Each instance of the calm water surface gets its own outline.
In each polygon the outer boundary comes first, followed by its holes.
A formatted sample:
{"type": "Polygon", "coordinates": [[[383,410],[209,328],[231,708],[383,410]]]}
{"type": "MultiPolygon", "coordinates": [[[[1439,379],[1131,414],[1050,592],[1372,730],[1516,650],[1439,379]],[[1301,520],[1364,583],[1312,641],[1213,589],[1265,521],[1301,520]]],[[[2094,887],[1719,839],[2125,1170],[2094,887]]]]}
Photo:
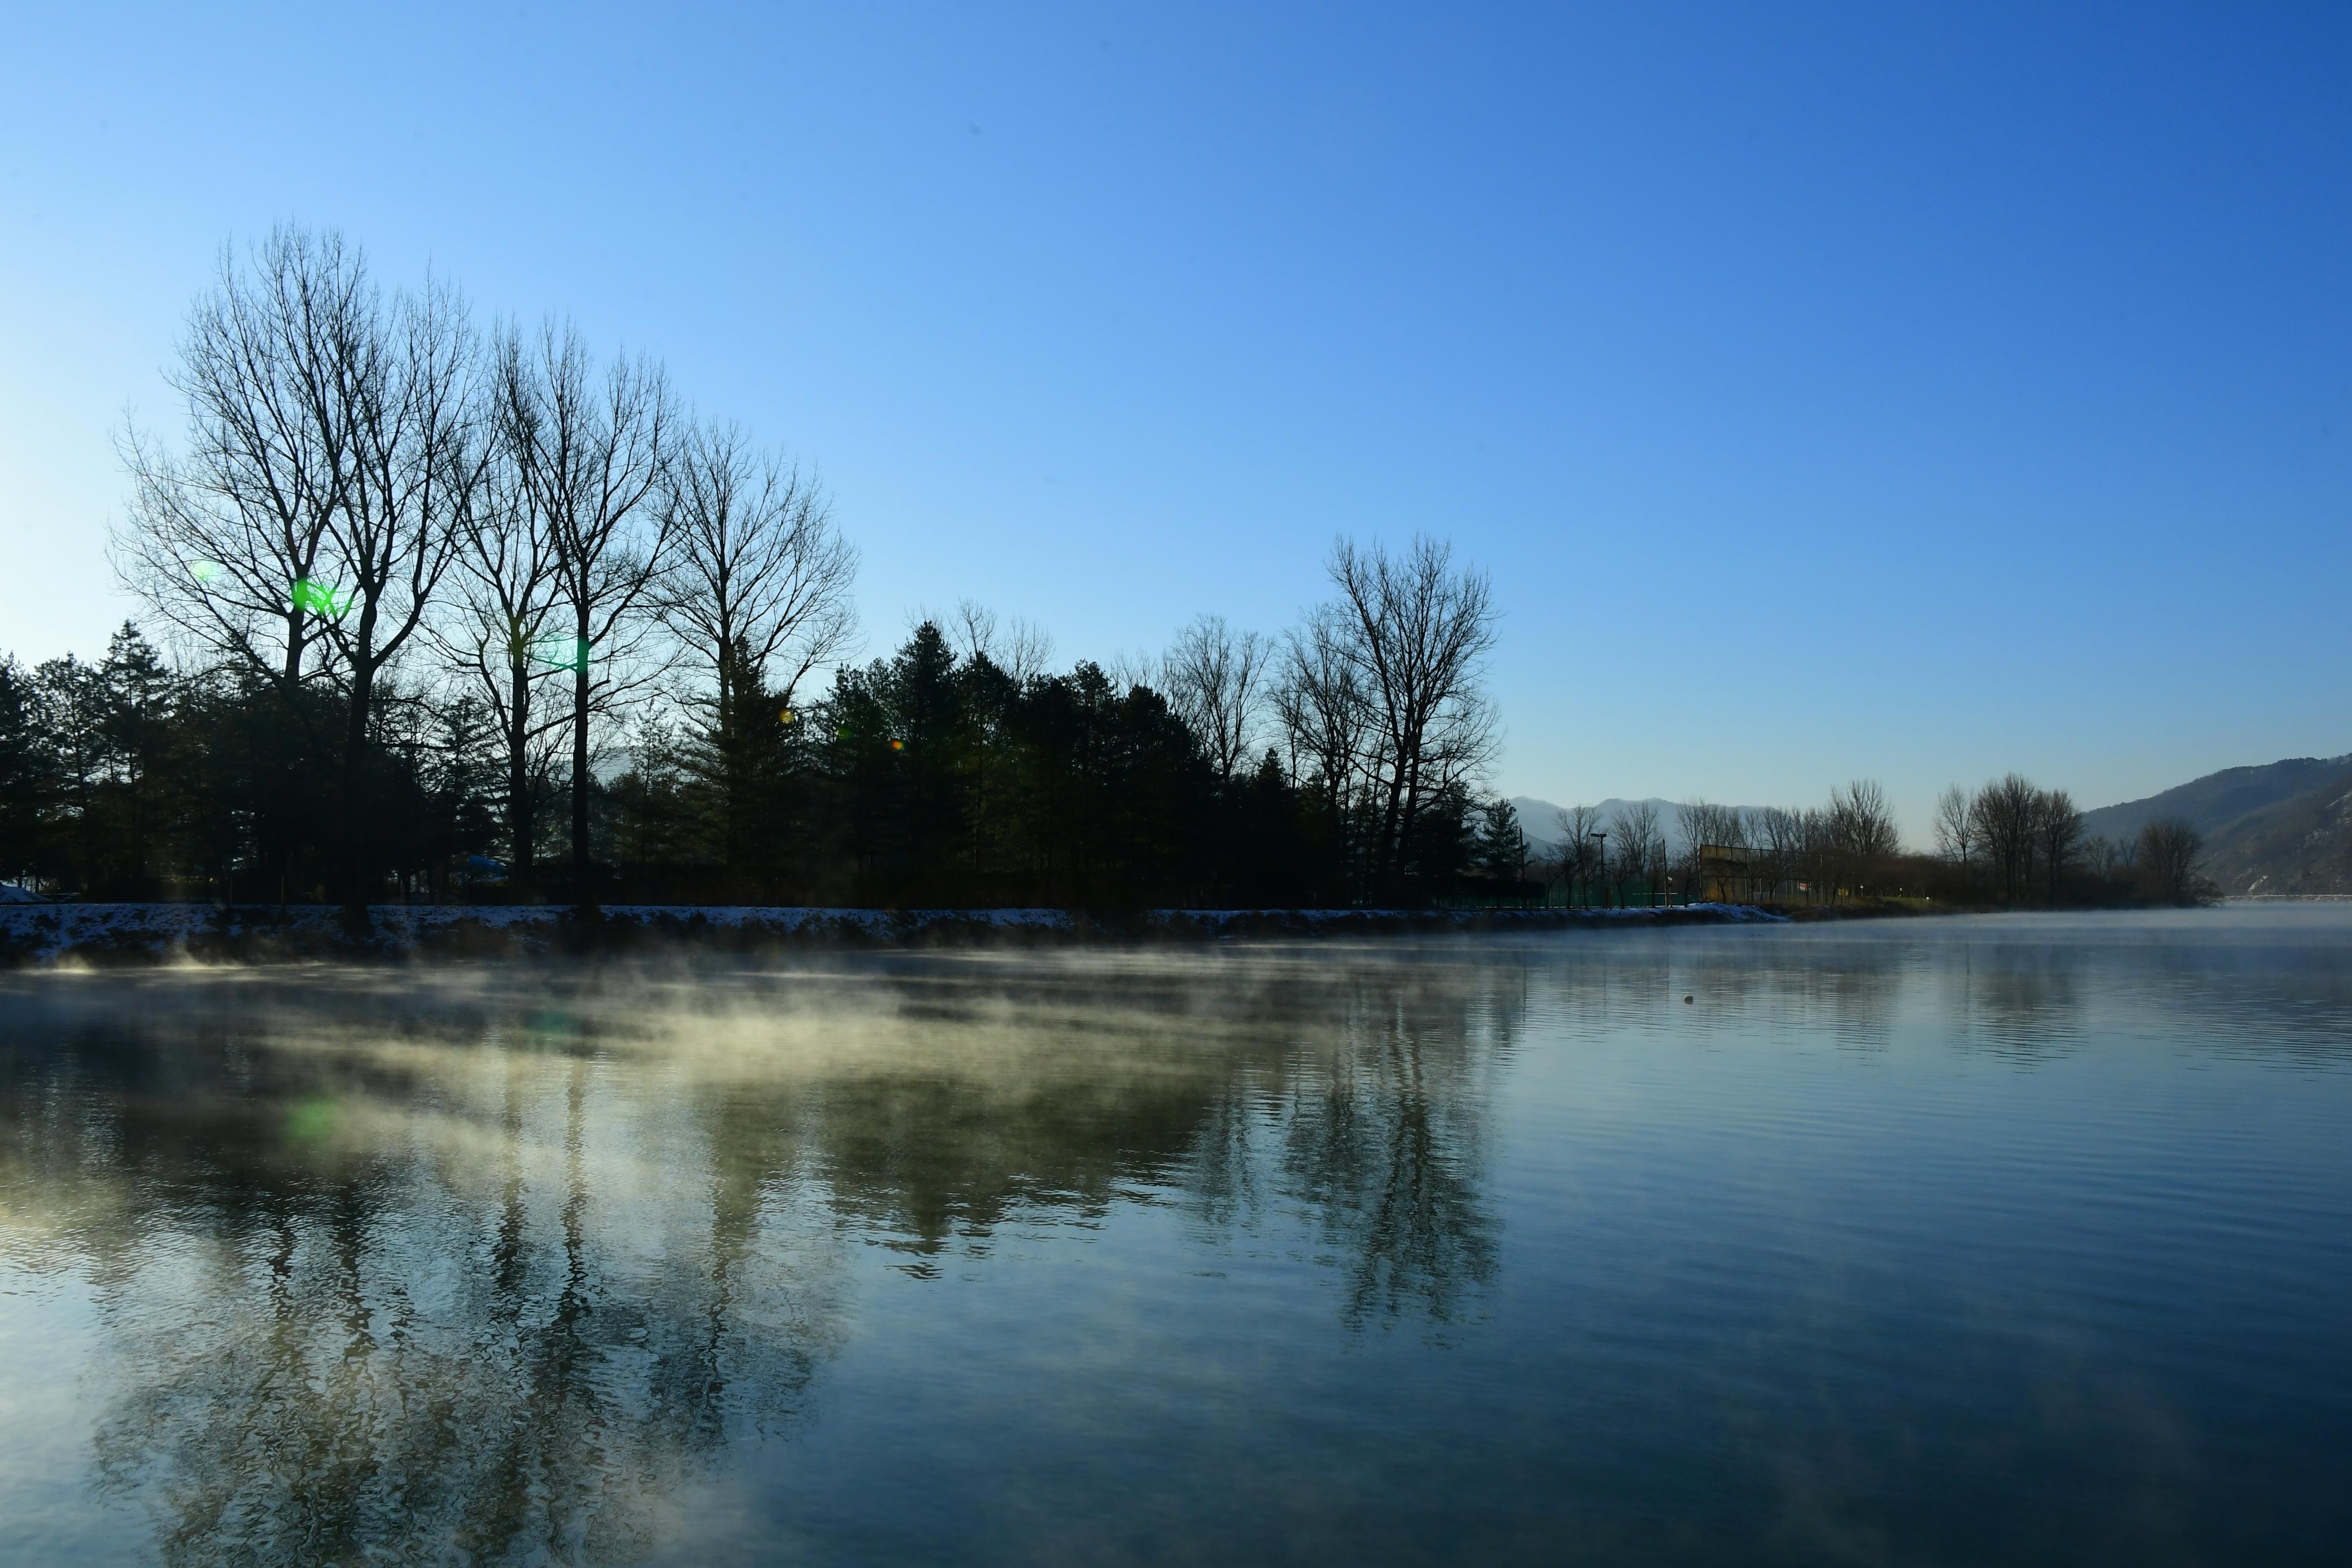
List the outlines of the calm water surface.
{"type": "Polygon", "coordinates": [[[816,960],[758,970],[178,973],[0,976],[0,1561],[192,1563],[2338,1563],[2352,1549],[2352,910],[2323,908],[1400,943],[816,960]]]}

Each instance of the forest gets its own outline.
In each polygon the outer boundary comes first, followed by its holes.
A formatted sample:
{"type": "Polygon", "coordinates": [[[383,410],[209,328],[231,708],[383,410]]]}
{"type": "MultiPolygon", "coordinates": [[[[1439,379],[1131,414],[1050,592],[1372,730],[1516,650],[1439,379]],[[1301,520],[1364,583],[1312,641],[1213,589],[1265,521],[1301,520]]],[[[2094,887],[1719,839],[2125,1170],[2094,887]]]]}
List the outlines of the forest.
{"type": "Polygon", "coordinates": [[[1488,583],[1437,540],[1331,549],[1331,598],[1277,637],[1200,616],[1160,655],[1054,669],[1044,634],[971,603],[919,619],[893,654],[857,664],[851,598],[858,560],[821,487],[783,454],[685,407],[660,365],[642,356],[598,359],[568,324],[478,329],[446,280],[385,293],[339,235],[283,228],[221,270],[192,310],[170,378],[187,416],[177,442],[132,427],[120,437],[131,498],[111,544],[118,576],[146,607],[97,661],[0,662],[0,877],[54,897],[365,903],[398,900],[1122,906],[1427,902],[1477,879],[1519,875],[1507,807],[1477,795],[1497,733],[1483,676],[1496,622],[1488,583]]]}
{"type": "Polygon", "coordinates": [[[1498,621],[1488,580],[1437,540],[1331,546],[1328,598],[1271,637],[1202,614],[1160,653],[1055,668],[1045,632],[971,602],[919,617],[894,652],[861,664],[851,600],[859,558],[821,484],[781,451],[686,406],[658,363],[597,355],[567,323],[479,328],[446,279],[385,293],[340,235],[284,228],[221,267],[191,311],[169,378],[186,416],[176,441],[131,426],[119,437],[131,495],[111,542],[116,574],[144,608],[97,660],[0,661],[0,880],[54,898],[340,904],[355,921],[372,901],[652,902],[1091,909],[1660,901],[2054,903],[2195,897],[2195,836],[2161,823],[2129,847],[2086,842],[2072,801],[2014,776],[1943,801],[1936,856],[1905,854],[1883,792],[1863,780],[1811,811],[1680,806],[1674,847],[1654,810],[1566,812],[1541,854],[1507,801],[1484,794],[1500,731],[1485,675],[1498,621]]]}

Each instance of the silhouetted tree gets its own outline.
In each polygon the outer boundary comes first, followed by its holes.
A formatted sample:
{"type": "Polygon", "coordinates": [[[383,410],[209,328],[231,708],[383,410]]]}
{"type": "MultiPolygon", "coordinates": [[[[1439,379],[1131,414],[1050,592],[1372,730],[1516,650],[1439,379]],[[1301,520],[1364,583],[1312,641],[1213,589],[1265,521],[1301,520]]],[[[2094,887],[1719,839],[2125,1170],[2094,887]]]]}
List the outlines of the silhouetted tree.
{"type": "Polygon", "coordinates": [[[2034,832],[2041,792],[2021,775],[2012,773],[1985,786],[1977,795],[1971,811],[1980,840],[2000,874],[2002,900],[2012,904],[2020,900],[2030,880],[2034,848],[2034,832]]]}
{"type": "Polygon", "coordinates": [[[174,637],[175,667],[129,627],[100,665],[0,666],[0,859],[57,891],[338,899],[355,923],[373,897],[452,897],[486,849],[507,855],[506,897],[529,897],[568,816],[572,896],[590,913],[604,891],[907,901],[1038,900],[1117,909],[1150,901],[1421,900],[1447,895],[1470,870],[1518,879],[1526,843],[1509,806],[1480,798],[1496,729],[1482,678],[1496,621],[1487,580],[1423,537],[1399,554],[1340,541],[1329,560],[1335,595],[1278,645],[1204,615],[1159,660],[1054,671],[1045,635],[964,602],[949,633],[928,618],[896,654],[810,688],[846,645],[853,554],[812,480],[722,424],[681,430],[663,373],[643,357],[597,366],[569,328],[503,331],[481,356],[457,291],[437,280],[384,298],[341,236],[279,229],[241,263],[230,254],[192,315],[172,382],[187,404],[184,439],[123,438],[133,492],[116,563],[174,637]]]}
{"type": "Polygon", "coordinates": [[[1302,626],[1286,634],[1271,700],[1287,748],[1289,775],[1294,784],[1311,795],[1319,828],[1343,860],[1359,867],[1370,785],[1370,764],[1373,709],[1350,649],[1352,623],[1339,605],[1324,605],[1309,611],[1302,626]]]}
{"type": "Polygon", "coordinates": [[[2199,892],[2197,866],[2203,846],[2201,836],[2191,823],[2180,816],[2159,817],[2145,825],[2137,837],[2136,859],[2138,872],[2154,896],[2168,902],[2184,903],[2192,901],[2199,892]]]}
{"type": "Polygon", "coordinates": [[[1613,863],[1607,868],[1611,880],[1620,888],[1628,883],[1643,884],[1654,891],[1662,876],[1667,850],[1655,805],[1645,800],[1619,809],[1612,820],[1606,847],[1613,863]]]}
{"type": "Polygon", "coordinates": [[[20,882],[39,878],[47,868],[47,830],[54,807],[56,762],[34,680],[13,657],[0,656],[0,879],[20,882]]]}
{"type": "Polygon", "coordinates": [[[1476,868],[1486,876],[1516,882],[1523,878],[1528,857],[1528,844],[1515,807],[1509,798],[1497,796],[1480,804],[1475,858],[1476,868]]]}
{"type": "Polygon", "coordinates": [[[736,880],[753,879],[749,861],[772,803],[763,798],[773,787],[772,742],[795,710],[809,675],[841,652],[855,628],[849,596],[856,555],[833,527],[829,505],[814,482],[775,454],[757,453],[736,427],[702,425],[691,429],[680,445],[664,500],[674,546],[661,593],[660,611],[700,681],[692,700],[700,716],[699,767],[723,874],[736,880]]]}
{"type": "Polygon", "coordinates": [[[665,374],[649,359],[617,359],[599,378],[578,332],[549,323],[502,381],[505,427],[531,502],[546,519],[560,633],[570,640],[562,660],[571,676],[571,867],[573,900],[592,913],[597,900],[592,846],[592,722],[649,675],[633,664],[667,558],[676,519],[658,503],[673,455],[676,416],[665,374]]]}
{"type": "Polygon", "coordinates": [[[347,505],[355,465],[355,357],[369,304],[364,264],[337,234],[274,229],[242,269],[225,247],[215,288],[196,303],[167,381],[187,404],[188,427],[181,453],[134,429],[124,436],[122,454],[133,485],[127,525],[115,539],[116,570],[170,625],[216,657],[291,689],[323,671],[319,645],[327,621],[349,602],[321,574],[338,512],[347,505]]]}
{"type": "Polygon", "coordinates": [[[1857,780],[1832,792],[1827,827],[1836,862],[1832,878],[1842,875],[1857,888],[1876,883],[1883,865],[1901,849],[1892,811],[1881,786],[1874,781],[1857,780]]]}
{"type": "Polygon", "coordinates": [[[1494,710],[1483,689],[1484,658],[1494,642],[1496,613],[1485,574],[1454,567],[1450,545],[1417,536],[1401,557],[1342,539],[1334,547],[1328,570],[1339,593],[1335,650],[1350,669],[1370,716],[1367,776],[1378,813],[1370,856],[1375,879],[1392,886],[1411,849],[1420,812],[1451,787],[1465,784],[1491,760],[1496,725],[1494,710]]]}
{"type": "Polygon", "coordinates": [[[433,628],[445,662],[484,704],[494,727],[501,773],[501,820],[509,889],[527,898],[534,891],[541,813],[551,798],[559,736],[569,721],[571,705],[541,689],[577,662],[578,644],[558,626],[557,546],[549,495],[530,482],[524,458],[537,447],[541,405],[535,383],[536,368],[520,333],[509,328],[497,338],[490,358],[488,452],[479,484],[459,535],[453,601],[433,628]]]}
{"type": "Polygon", "coordinates": [[[1221,784],[1229,784],[1253,755],[1270,649],[1267,640],[1254,632],[1234,633],[1222,616],[1203,614],[1183,629],[1160,663],[1169,701],[1198,738],[1221,784]]]}
{"type": "Polygon", "coordinates": [[[341,694],[341,769],[335,791],[342,897],[351,920],[362,921],[369,888],[359,841],[371,830],[366,794],[377,688],[387,668],[423,624],[478,475],[480,445],[472,386],[473,342],[461,301],[444,284],[381,302],[361,254],[336,236],[278,230],[242,273],[225,257],[220,285],[196,307],[173,384],[189,403],[187,452],[176,458],[135,435],[125,442],[135,494],[118,563],[170,620],[225,658],[272,676],[287,697],[302,684],[312,650],[341,694]]]}
{"type": "Polygon", "coordinates": [[[1972,798],[1961,785],[1948,785],[1937,799],[1934,825],[1937,851],[1964,870],[1970,865],[1971,853],[1979,841],[1972,798]]]}
{"type": "Polygon", "coordinates": [[[2063,879],[2076,852],[2083,832],[2083,816],[2065,790],[2040,791],[2032,816],[2034,845],[2046,881],[2047,898],[2053,905],[2058,901],[2063,879]]]}
{"type": "Polygon", "coordinates": [[[100,748],[111,787],[116,874],[109,879],[126,898],[147,899],[155,894],[155,842],[170,826],[165,817],[174,761],[173,710],[179,684],[158,654],[133,625],[126,622],[113,636],[95,682],[100,748]]]}

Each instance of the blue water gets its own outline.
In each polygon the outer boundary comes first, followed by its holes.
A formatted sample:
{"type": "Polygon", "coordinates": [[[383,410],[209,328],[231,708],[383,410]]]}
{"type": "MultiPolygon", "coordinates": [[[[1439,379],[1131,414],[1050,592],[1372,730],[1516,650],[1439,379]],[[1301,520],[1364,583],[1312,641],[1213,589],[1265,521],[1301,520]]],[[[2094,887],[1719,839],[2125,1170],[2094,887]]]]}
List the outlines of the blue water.
{"type": "Polygon", "coordinates": [[[18,973],[0,989],[0,1561],[219,1563],[2337,1563],[2352,1546],[2352,909],[2313,906],[2139,916],[2015,917],[1435,942],[838,957],[774,966],[18,973]]]}

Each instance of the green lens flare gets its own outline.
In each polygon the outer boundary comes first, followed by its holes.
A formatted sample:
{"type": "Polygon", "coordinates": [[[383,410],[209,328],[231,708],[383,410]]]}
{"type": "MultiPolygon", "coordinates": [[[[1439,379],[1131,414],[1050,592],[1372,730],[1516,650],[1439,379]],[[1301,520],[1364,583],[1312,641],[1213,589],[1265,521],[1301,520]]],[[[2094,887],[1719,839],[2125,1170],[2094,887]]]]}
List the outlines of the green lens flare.
{"type": "Polygon", "coordinates": [[[551,637],[537,640],[530,645],[530,657],[533,661],[555,668],[579,670],[585,668],[592,656],[590,640],[567,637],[551,637]]]}
{"type": "Polygon", "coordinates": [[[289,1142],[310,1144],[322,1143],[332,1135],[340,1122],[341,1112],[339,1103],[331,1097],[312,1097],[297,1102],[287,1111],[283,1125],[285,1138],[289,1142]]]}
{"type": "Polygon", "coordinates": [[[294,607],[329,618],[339,618],[349,610],[352,601],[350,591],[304,577],[291,584],[290,597],[294,607]]]}
{"type": "Polygon", "coordinates": [[[211,583],[222,575],[224,569],[220,563],[207,560],[200,560],[191,563],[190,574],[194,580],[200,583],[211,583]]]}

